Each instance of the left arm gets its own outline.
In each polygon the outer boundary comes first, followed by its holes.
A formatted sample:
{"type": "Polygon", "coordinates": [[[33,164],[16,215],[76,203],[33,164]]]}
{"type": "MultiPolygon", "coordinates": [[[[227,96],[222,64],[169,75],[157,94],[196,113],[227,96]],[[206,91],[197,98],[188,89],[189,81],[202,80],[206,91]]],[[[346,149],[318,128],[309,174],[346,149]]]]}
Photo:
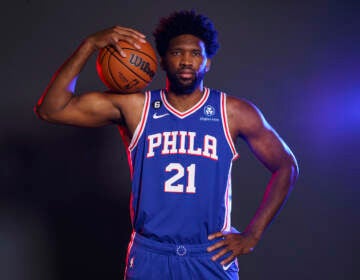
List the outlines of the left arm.
{"type": "Polygon", "coordinates": [[[249,224],[242,233],[229,233],[219,232],[209,235],[209,240],[217,238],[224,238],[208,248],[209,252],[222,248],[218,253],[213,256],[213,260],[217,260],[222,256],[231,251],[231,255],[222,261],[223,266],[229,263],[235,258],[240,255],[250,253],[259,241],[265,230],[274,219],[285,202],[298,176],[298,168],[296,160],[293,154],[287,145],[267,122],[259,110],[252,104],[246,101],[228,97],[227,104],[229,126],[233,139],[240,137],[246,141],[254,154],[272,174],[271,178],[267,186],[262,200],[259,206],[249,224]]]}

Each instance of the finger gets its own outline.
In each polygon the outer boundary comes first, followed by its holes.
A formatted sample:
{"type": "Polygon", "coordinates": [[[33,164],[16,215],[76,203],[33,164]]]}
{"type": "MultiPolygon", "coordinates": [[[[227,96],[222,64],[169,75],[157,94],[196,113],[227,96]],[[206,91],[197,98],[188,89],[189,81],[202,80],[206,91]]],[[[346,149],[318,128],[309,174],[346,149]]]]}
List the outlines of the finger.
{"type": "Polygon", "coordinates": [[[211,234],[208,236],[208,240],[212,240],[218,238],[224,237],[224,236],[222,232],[217,232],[212,234],[211,234]]]}
{"type": "Polygon", "coordinates": [[[137,41],[130,37],[126,36],[119,36],[113,35],[111,38],[112,45],[113,45],[115,49],[119,52],[121,56],[126,57],[126,54],[118,43],[120,41],[124,41],[128,43],[138,49],[141,49],[141,47],[139,43],[137,41]]]}
{"type": "Polygon", "coordinates": [[[222,250],[213,256],[212,257],[211,259],[214,261],[218,260],[220,258],[229,252],[229,251],[228,249],[224,249],[222,250]]]}
{"type": "Polygon", "coordinates": [[[235,258],[235,256],[236,255],[232,254],[231,255],[222,261],[221,262],[220,264],[224,266],[226,266],[230,264],[235,258]]]}
{"type": "Polygon", "coordinates": [[[125,52],[123,51],[121,47],[117,47],[117,49],[121,56],[125,58],[127,56],[125,52]]]}
{"type": "Polygon", "coordinates": [[[118,28],[122,30],[125,30],[131,33],[133,33],[137,36],[144,38],[146,37],[146,35],[134,29],[127,27],[116,26],[116,28],[118,28]]]}
{"type": "Polygon", "coordinates": [[[136,34],[138,36],[144,38],[147,36],[142,33],[134,29],[130,28],[124,28],[124,29],[136,34]]]}
{"type": "Polygon", "coordinates": [[[125,35],[113,35],[113,37],[112,41],[117,43],[115,43],[114,42],[114,46],[119,52],[121,48],[116,44],[120,41],[122,41],[126,42],[131,45],[138,49],[141,49],[141,46],[142,42],[140,42],[132,37],[125,35]]]}
{"type": "Polygon", "coordinates": [[[114,29],[114,31],[118,33],[120,35],[131,37],[137,40],[142,42],[146,42],[145,37],[147,37],[143,34],[137,31],[130,28],[126,28],[118,26],[117,25],[114,29]]]}
{"type": "Polygon", "coordinates": [[[207,250],[209,252],[211,252],[215,250],[225,246],[225,242],[224,241],[220,241],[218,242],[217,242],[214,244],[208,247],[207,250]]]}
{"type": "Polygon", "coordinates": [[[117,44],[119,40],[117,37],[112,37],[112,44],[116,50],[120,53],[121,56],[125,58],[126,56],[126,54],[118,44],[117,44]]]}
{"type": "Polygon", "coordinates": [[[124,36],[123,42],[124,41],[125,41],[130,44],[134,46],[138,49],[141,49],[141,45],[138,40],[132,37],[128,36],[124,36]]]}

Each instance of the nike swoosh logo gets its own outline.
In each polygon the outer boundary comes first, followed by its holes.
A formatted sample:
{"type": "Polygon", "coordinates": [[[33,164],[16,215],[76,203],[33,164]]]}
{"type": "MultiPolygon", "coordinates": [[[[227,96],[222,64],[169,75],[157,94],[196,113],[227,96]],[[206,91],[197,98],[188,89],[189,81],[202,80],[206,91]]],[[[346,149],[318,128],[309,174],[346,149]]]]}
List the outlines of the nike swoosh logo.
{"type": "Polygon", "coordinates": [[[166,116],[170,114],[169,113],[161,114],[162,115],[157,115],[157,113],[154,113],[153,115],[153,119],[158,119],[166,116]]]}

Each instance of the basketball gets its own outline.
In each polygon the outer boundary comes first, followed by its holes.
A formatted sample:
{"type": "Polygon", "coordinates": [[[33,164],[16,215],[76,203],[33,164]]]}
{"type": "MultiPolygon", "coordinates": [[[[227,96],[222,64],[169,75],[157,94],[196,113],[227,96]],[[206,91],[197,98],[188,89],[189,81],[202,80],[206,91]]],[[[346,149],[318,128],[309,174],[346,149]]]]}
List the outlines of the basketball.
{"type": "Polygon", "coordinates": [[[138,49],[128,43],[123,41],[119,41],[118,44],[126,54],[126,57],[122,57],[118,51],[112,46],[108,46],[100,50],[96,62],[96,70],[102,82],[111,90],[121,93],[133,93],[142,91],[152,80],[157,70],[157,61],[156,54],[152,46],[148,42],[140,43],[141,49],[138,49]]]}

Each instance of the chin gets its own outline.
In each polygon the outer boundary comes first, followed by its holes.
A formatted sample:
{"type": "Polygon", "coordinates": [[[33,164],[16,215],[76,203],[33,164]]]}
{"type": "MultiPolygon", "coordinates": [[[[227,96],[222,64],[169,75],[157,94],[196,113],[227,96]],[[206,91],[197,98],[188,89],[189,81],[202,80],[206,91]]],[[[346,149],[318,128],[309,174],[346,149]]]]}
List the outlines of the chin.
{"type": "Polygon", "coordinates": [[[199,84],[196,80],[192,80],[187,82],[178,81],[175,83],[173,85],[172,89],[178,94],[190,94],[195,91],[195,90],[199,84]]]}
{"type": "Polygon", "coordinates": [[[172,87],[172,90],[176,93],[180,95],[180,94],[187,95],[185,94],[190,94],[197,88],[192,84],[190,85],[177,85],[172,87]]]}

